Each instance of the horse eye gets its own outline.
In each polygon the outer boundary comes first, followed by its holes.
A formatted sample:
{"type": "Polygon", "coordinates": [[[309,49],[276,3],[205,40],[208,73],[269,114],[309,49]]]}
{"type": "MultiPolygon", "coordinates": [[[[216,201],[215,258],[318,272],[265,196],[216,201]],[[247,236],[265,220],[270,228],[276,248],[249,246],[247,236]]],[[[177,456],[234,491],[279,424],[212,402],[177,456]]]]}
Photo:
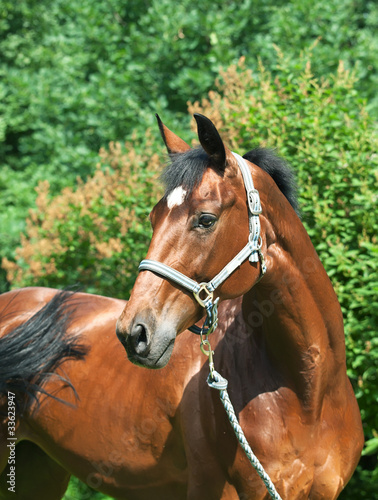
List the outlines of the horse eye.
{"type": "Polygon", "coordinates": [[[214,215],[210,214],[202,214],[199,218],[198,222],[198,226],[204,228],[208,229],[214,225],[217,219],[214,215]]]}

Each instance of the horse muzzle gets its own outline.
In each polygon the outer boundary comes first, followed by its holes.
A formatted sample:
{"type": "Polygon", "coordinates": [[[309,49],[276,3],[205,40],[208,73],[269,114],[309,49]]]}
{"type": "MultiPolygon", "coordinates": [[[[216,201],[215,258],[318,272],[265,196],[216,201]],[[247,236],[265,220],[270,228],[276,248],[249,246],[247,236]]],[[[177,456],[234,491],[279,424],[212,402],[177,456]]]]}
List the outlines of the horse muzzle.
{"type": "Polygon", "coordinates": [[[116,329],[116,334],[126,351],[129,360],[134,364],[148,368],[157,369],[164,367],[169,361],[173,348],[177,330],[167,323],[158,324],[152,311],[148,311],[137,315],[129,321],[122,315],[117,322],[116,329]]]}

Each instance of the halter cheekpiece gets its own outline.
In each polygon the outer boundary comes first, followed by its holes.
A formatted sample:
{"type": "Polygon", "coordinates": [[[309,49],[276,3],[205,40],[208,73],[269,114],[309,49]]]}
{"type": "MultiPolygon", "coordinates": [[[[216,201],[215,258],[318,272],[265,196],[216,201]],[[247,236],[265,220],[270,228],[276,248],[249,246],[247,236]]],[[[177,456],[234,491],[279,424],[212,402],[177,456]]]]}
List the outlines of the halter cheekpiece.
{"type": "Polygon", "coordinates": [[[262,210],[258,191],[254,187],[251,172],[246,162],[241,156],[236,153],[232,153],[237,161],[242,174],[247,195],[249,222],[249,237],[246,245],[211,281],[199,283],[186,276],[182,273],[161,262],[148,259],[142,260],[139,266],[139,272],[146,270],[151,271],[174,282],[184,288],[193,293],[194,297],[197,301],[206,311],[206,318],[202,329],[194,325],[188,329],[196,334],[207,335],[213,332],[217,326],[218,322],[218,317],[217,310],[219,298],[213,300],[213,293],[248,257],[250,262],[258,262],[260,259],[261,269],[261,275],[265,275],[266,269],[265,260],[261,251],[260,221],[259,216],[262,210]]]}

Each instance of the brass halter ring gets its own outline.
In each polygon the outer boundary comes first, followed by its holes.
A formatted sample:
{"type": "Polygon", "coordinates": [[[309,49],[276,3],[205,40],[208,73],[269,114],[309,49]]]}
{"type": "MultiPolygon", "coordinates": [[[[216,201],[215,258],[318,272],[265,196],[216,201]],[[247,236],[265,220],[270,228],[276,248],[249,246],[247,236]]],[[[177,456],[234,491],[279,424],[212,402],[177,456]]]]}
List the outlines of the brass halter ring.
{"type": "Polygon", "coordinates": [[[208,301],[213,302],[213,291],[209,291],[207,287],[207,283],[203,282],[199,284],[199,290],[193,292],[194,297],[201,307],[208,309],[207,308],[207,304],[210,302],[208,301]],[[205,292],[207,295],[204,299],[200,297],[201,292],[205,292]]]}

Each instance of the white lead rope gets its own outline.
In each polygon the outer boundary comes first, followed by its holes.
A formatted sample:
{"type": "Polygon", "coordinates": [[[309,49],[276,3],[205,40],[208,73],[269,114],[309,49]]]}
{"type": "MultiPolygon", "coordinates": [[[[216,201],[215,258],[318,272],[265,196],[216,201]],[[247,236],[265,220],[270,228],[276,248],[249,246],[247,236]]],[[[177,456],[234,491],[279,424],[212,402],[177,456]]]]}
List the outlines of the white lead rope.
{"type": "Polygon", "coordinates": [[[282,500],[269,476],[265,471],[261,463],[256,456],[247,441],[240,425],[238,421],[227,391],[227,386],[228,382],[217,372],[214,370],[210,374],[207,381],[209,386],[219,390],[220,398],[227,414],[228,418],[236,436],[238,441],[250,462],[265,485],[271,497],[276,500],[282,500]]]}

